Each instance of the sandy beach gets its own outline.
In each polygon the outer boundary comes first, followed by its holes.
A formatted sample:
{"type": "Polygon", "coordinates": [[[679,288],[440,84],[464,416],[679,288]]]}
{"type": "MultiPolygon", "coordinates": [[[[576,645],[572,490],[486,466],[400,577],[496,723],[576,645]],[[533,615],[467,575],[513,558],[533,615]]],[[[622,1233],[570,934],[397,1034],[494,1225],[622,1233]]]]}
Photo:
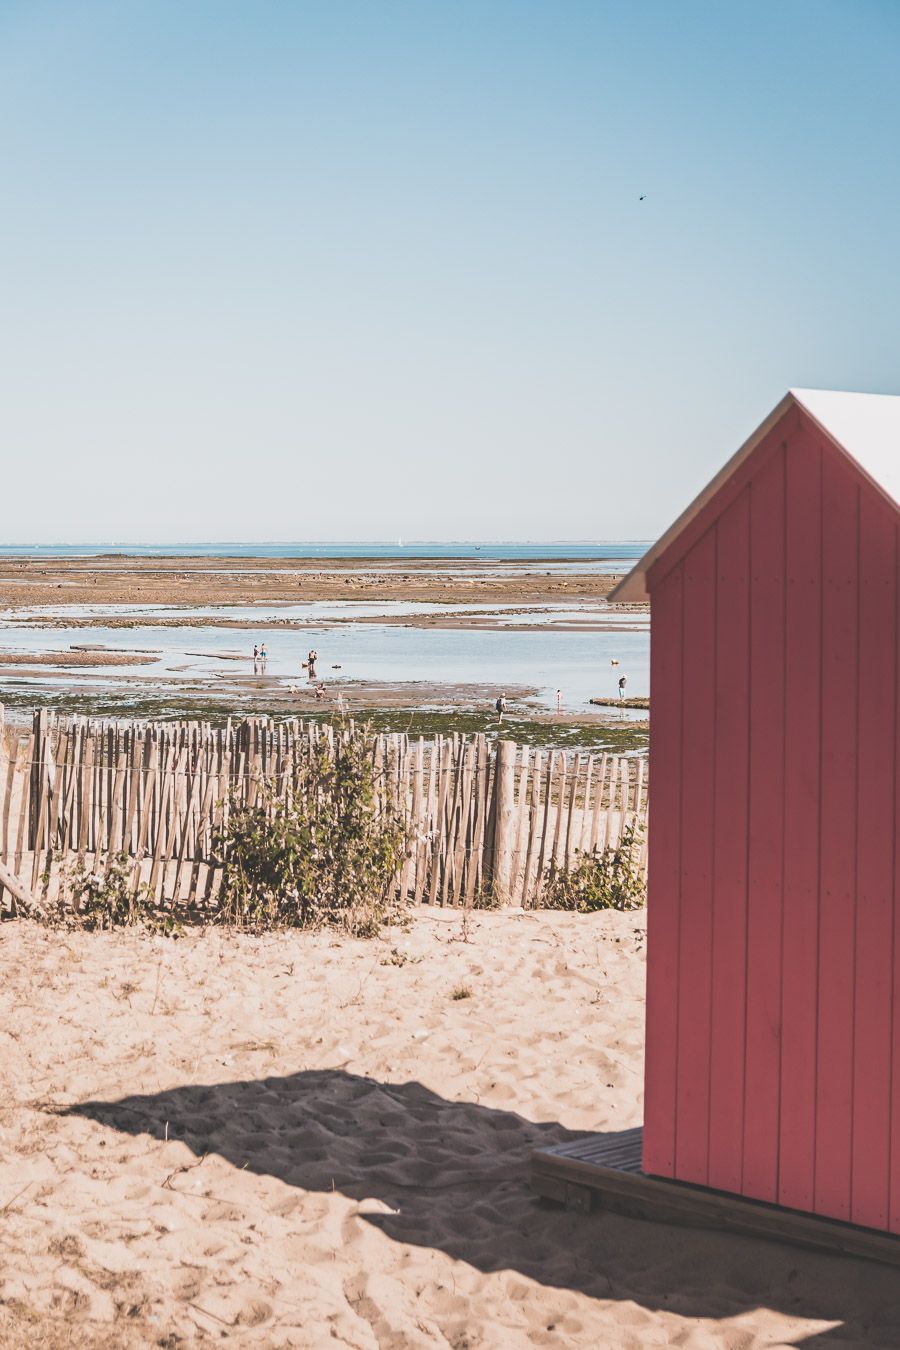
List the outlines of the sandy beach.
{"type": "Polygon", "coordinates": [[[644,915],[475,914],[466,937],[458,912],[429,910],[375,942],[352,941],[325,933],[246,937],[195,931],[176,941],[136,933],[62,934],[14,921],[0,930],[5,969],[0,1020],[2,1095],[0,1345],[12,1347],[168,1347],[213,1343],[275,1347],[615,1347],[674,1346],[753,1350],[780,1345],[835,1348],[897,1345],[900,1295],[895,1270],[761,1242],[596,1213],[583,1217],[540,1205],[527,1186],[528,1151],[587,1130],[616,1130],[641,1121],[644,915]]]}

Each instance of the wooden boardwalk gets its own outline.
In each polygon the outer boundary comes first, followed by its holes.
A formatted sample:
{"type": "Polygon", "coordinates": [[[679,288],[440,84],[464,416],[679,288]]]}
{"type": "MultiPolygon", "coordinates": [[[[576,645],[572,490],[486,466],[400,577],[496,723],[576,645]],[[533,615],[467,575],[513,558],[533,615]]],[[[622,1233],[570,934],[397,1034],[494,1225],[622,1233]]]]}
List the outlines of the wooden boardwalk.
{"type": "Polygon", "coordinates": [[[816,1250],[858,1256],[900,1266],[900,1237],[695,1185],[653,1177],[642,1170],[642,1127],[596,1135],[550,1149],[533,1151],[531,1161],[531,1182],[538,1195],[585,1214],[597,1206],[643,1219],[726,1230],[743,1235],[778,1240],[816,1250]]]}

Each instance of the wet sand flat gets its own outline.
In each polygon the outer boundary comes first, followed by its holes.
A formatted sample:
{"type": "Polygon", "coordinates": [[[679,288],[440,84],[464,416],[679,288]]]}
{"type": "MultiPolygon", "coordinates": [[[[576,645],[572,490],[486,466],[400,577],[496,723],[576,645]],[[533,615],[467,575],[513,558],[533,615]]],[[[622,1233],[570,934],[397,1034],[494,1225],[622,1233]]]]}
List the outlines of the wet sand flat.
{"type": "Polygon", "coordinates": [[[896,1345],[900,1318],[896,1270],[732,1236],[542,1207],[527,1186],[528,1152],[589,1130],[619,1130],[641,1121],[644,915],[475,914],[466,933],[458,912],[429,910],[375,942],[352,941],[326,933],[238,937],[215,930],[174,941],[129,932],[65,935],[14,921],[0,929],[6,975],[0,993],[0,1242],[0,1345],[62,1348],[205,1345],[486,1348],[679,1346],[753,1350],[774,1346],[843,1347],[896,1345]]]}
{"type": "MultiPolygon", "coordinates": [[[[333,613],[328,616],[327,625],[336,629],[344,625],[376,625],[382,627],[428,628],[499,632],[564,632],[573,633],[646,631],[646,615],[635,613],[631,622],[623,623],[610,606],[602,610],[598,604],[596,608],[587,608],[577,620],[549,610],[525,612],[515,607],[499,606],[486,612],[461,612],[451,609],[433,613],[394,613],[355,614],[351,617],[333,613]]],[[[124,614],[99,610],[89,615],[70,615],[64,612],[49,613],[38,611],[19,620],[22,628],[94,629],[100,627],[123,630],[132,629],[139,623],[142,628],[229,629],[243,632],[252,631],[254,621],[248,617],[234,618],[207,612],[199,616],[179,607],[168,609],[165,614],[137,610],[124,614]]],[[[274,617],[280,631],[301,631],[310,629],[311,619],[279,616],[274,617]]],[[[256,623],[265,617],[265,610],[261,604],[256,623]]]]}
{"type": "Polygon", "coordinates": [[[0,669],[10,666],[92,668],[102,666],[116,666],[143,665],[147,663],[147,655],[122,652],[68,650],[61,652],[12,652],[0,651],[0,669]]]}
{"type": "Polygon", "coordinates": [[[0,558],[0,607],[13,609],[60,604],[255,604],[344,599],[411,600],[464,604],[475,599],[500,604],[601,598],[607,594],[618,578],[586,569],[565,574],[536,562],[528,564],[493,561],[488,565],[467,560],[442,561],[340,560],[241,558],[162,558],[97,556],[90,558],[0,558]]]}

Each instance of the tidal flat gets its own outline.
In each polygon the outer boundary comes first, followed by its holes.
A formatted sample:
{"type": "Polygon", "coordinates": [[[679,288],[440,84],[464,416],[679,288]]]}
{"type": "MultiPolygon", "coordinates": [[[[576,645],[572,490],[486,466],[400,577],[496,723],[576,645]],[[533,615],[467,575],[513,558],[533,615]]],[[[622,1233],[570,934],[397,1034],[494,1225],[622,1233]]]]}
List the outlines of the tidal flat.
{"type": "Polygon", "coordinates": [[[610,605],[605,598],[627,561],[616,571],[609,560],[342,559],[102,556],[92,557],[0,557],[0,697],[10,718],[25,717],[35,705],[105,717],[202,718],[213,722],[251,714],[367,720],[380,730],[403,730],[427,736],[454,731],[498,731],[494,702],[502,694],[506,698],[505,734],[528,744],[635,750],[646,748],[649,665],[648,613],[644,607],[610,605]],[[620,703],[618,681],[624,674],[630,699],[620,703]],[[319,652],[313,677],[306,663],[310,650],[319,652]],[[265,645],[266,661],[252,653],[265,645]]]}

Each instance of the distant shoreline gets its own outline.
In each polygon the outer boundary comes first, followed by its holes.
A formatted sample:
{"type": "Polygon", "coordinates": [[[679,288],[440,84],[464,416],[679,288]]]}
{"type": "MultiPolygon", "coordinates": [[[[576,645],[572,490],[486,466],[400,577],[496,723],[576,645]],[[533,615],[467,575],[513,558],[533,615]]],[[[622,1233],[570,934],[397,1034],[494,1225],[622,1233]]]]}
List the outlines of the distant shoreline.
{"type": "Polygon", "coordinates": [[[34,561],[42,559],[115,559],[165,558],[174,561],[200,558],[245,559],[346,560],[360,563],[390,560],[417,562],[464,561],[577,563],[619,561],[630,563],[637,560],[649,546],[649,541],[622,540],[589,542],[567,541],[556,542],[506,541],[481,542],[453,541],[449,542],[423,541],[404,544],[377,543],[372,541],[315,543],[305,542],[240,543],[227,541],[205,543],[189,542],[174,544],[9,544],[0,546],[0,561],[34,561]]]}

